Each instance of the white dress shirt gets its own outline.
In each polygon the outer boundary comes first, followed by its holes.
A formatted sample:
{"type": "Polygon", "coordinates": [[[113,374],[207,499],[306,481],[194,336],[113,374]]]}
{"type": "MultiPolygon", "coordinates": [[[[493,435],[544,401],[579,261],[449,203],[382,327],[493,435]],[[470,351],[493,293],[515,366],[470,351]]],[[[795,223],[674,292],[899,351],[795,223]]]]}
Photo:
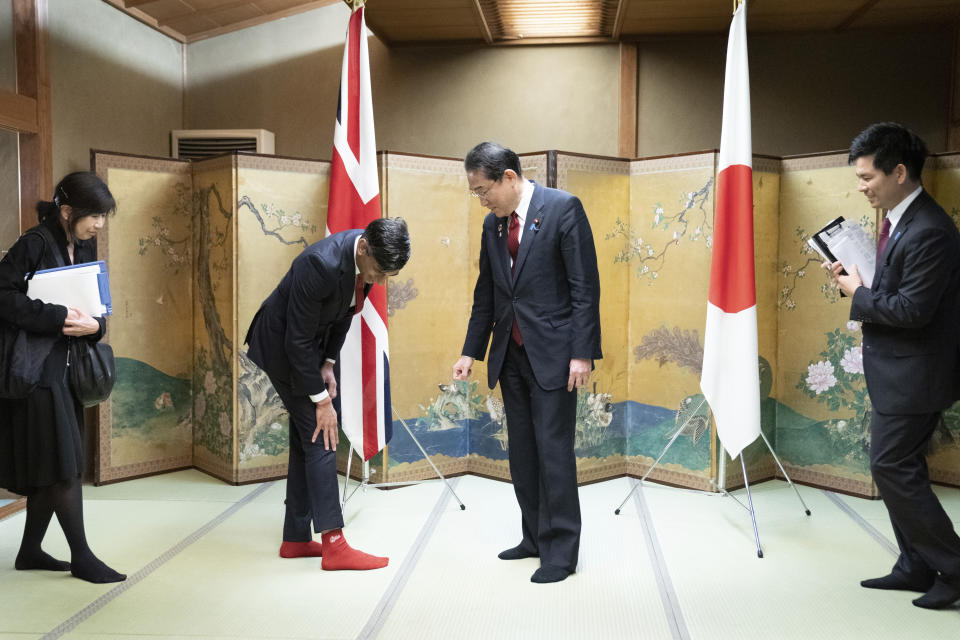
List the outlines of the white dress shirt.
{"type": "Polygon", "coordinates": [[[890,221],[890,234],[892,235],[894,230],[908,207],[919,195],[923,189],[921,185],[907,196],[891,210],[889,210],[886,216],[890,221]]]}
{"type": "MultiPolygon", "coordinates": [[[[329,392],[325,389],[318,393],[309,395],[312,402],[316,403],[324,401],[329,397],[329,392]]],[[[359,276],[360,272],[356,260],[357,250],[360,237],[358,235],[354,245],[355,267],[355,276],[359,276]]],[[[354,289],[351,300],[351,306],[356,306],[356,286],[354,289]]],[[[326,358],[325,361],[335,365],[336,359],[326,358]]]]}

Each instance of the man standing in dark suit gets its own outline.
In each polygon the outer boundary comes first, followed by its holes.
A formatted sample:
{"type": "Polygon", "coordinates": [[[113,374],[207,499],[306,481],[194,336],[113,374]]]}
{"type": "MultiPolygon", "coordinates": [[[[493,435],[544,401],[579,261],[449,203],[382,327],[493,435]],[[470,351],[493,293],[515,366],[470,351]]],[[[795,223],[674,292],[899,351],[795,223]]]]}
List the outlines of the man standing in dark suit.
{"type": "Polygon", "coordinates": [[[592,232],[581,202],[571,194],[524,180],[518,155],[495,143],[485,142],[472,149],[464,161],[470,190],[490,211],[483,223],[479,267],[472,310],[462,354],[454,366],[454,379],[465,381],[475,360],[483,360],[491,336],[487,382],[492,389],[499,379],[506,414],[510,471],[522,517],[522,538],[519,544],[498,554],[504,561],[539,556],[541,567],[531,576],[534,583],[560,582],[576,570],[581,526],[574,447],[578,388],[588,384],[594,360],[602,357],[599,312],[599,276],[592,232]]]}
{"type": "Polygon", "coordinates": [[[925,456],[932,434],[944,411],[957,399],[960,274],[960,235],[952,220],[922,187],[921,172],[927,153],[926,145],[914,133],[895,123],[880,123],[867,128],[853,140],[848,160],[855,164],[860,190],[874,207],[888,210],[879,235],[876,270],[871,287],[864,286],[855,265],[843,276],[840,263],[824,263],[836,285],[852,300],[850,319],[862,322],[864,372],[872,405],[870,458],[873,477],[890,516],[901,554],[889,575],[860,582],[864,587],[926,592],[912,603],[923,608],[944,608],[960,600],[960,539],[931,487],[925,456]]]}
{"type": "Polygon", "coordinates": [[[360,311],[371,284],[384,284],[406,264],[411,252],[407,224],[400,218],[379,218],[369,223],[365,230],[355,229],[336,233],[308,247],[293,262],[290,269],[256,314],[247,333],[248,357],[266,373],[290,415],[290,444],[285,517],[280,555],[285,558],[322,556],[323,570],[363,570],[385,567],[389,558],[372,556],[351,548],[342,536],[343,519],[339,501],[336,462],[338,423],[332,401],[337,395],[334,365],[354,315],[360,311]],[[311,525],[321,536],[321,544],[312,540],[311,525]]]}

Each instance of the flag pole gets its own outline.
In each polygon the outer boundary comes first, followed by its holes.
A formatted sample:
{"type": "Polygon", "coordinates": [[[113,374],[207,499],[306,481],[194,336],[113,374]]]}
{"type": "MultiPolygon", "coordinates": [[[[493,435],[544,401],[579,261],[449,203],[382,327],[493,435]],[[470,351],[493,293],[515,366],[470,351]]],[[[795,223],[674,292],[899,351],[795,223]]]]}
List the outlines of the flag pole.
{"type": "MultiPolygon", "coordinates": [[[[718,446],[717,448],[718,436],[716,430],[716,423],[713,416],[712,408],[708,408],[711,428],[710,427],[711,443],[710,454],[711,476],[715,481],[719,481],[722,466],[718,468],[718,446]]],[[[717,486],[723,487],[724,483],[717,486]]]]}
{"type": "MultiPolygon", "coordinates": [[[[619,515],[622,508],[637,489],[641,487],[652,471],[657,467],[661,460],[687,426],[692,418],[693,418],[706,401],[705,397],[697,407],[692,411],[687,419],[675,432],[659,456],[640,479],[633,487],[618,507],[614,511],[615,515],[619,515]]],[[[701,493],[707,493],[697,490],[692,490],[701,493]]]]}
{"type": "MultiPolygon", "coordinates": [[[[365,491],[367,487],[379,488],[405,486],[427,482],[432,479],[374,483],[369,482],[369,463],[365,460],[361,479],[348,495],[347,486],[350,480],[349,472],[351,459],[355,450],[351,444],[348,455],[347,472],[344,481],[343,498],[341,502],[341,509],[345,506],[347,501],[361,488],[365,491]]],[[[466,510],[465,505],[456,493],[445,476],[440,471],[407,424],[400,416],[395,407],[391,407],[394,414],[406,431],[425,459],[433,469],[436,474],[442,481],[449,492],[453,495],[461,510],[466,510]]],[[[359,450],[356,455],[360,456],[359,450]]]]}
{"type": "Polygon", "coordinates": [[[752,500],[752,495],[748,481],[748,479],[743,452],[741,451],[740,456],[743,473],[744,483],[746,490],[753,527],[757,549],[757,554],[758,558],[763,558],[763,554],[761,546],[757,524],[756,515],[752,500]]]}

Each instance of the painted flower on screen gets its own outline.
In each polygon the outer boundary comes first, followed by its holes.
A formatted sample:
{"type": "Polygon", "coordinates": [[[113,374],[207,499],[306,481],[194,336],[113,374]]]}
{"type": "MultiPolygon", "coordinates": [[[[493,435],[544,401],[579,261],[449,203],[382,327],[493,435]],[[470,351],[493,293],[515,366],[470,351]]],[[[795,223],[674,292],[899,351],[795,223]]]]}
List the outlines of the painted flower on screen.
{"type": "Polygon", "coordinates": [[[853,374],[863,374],[863,368],[862,349],[859,345],[846,350],[840,363],[845,372],[853,374]]]}
{"type": "Polygon", "coordinates": [[[834,367],[829,361],[820,361],[808,366],[808,373],[806,380],[808,387],[818,395],[822,392],[827,391],[838,382],[834,374],[834,367]]]}

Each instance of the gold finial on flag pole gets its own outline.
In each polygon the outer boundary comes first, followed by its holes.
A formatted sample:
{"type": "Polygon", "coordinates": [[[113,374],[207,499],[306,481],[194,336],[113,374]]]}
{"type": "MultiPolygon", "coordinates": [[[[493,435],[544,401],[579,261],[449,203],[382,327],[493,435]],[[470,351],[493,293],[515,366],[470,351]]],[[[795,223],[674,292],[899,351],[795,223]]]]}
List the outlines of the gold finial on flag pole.
{"type": "Polygon", "coordinates": [[[743,0],[733,0],[733,13],[735,14],[740,5],[745,1],[743,0]]]}
{"type": "Polygon", "coordinates": [[[365,0],[351,0],[351,9],[352,11],[356,11],[357,9],[362,8],[365,4],[365,0]]]}

